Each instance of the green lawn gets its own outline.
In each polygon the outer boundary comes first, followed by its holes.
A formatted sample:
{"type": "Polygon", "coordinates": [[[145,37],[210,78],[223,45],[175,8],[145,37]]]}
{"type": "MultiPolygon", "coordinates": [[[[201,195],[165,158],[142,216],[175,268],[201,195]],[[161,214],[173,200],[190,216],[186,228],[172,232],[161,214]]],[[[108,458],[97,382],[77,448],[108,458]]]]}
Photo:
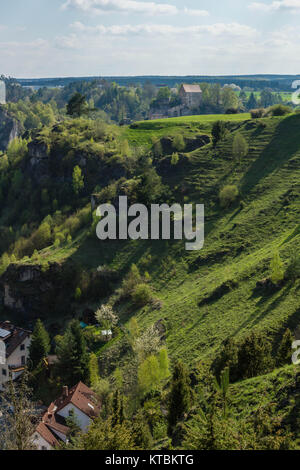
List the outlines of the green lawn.
{"type": "Polygon", "coordinates": [[[210,134],[212,126],[212,124],[218,120],[222,120],[230,122],[239,122],[251,119],[250,113],[244,113],[231,115],[227,114],[190,116],[145,121],[135,122],[132,126],[124,128],[123,133],[124,138],[128,139],[129,143],[134,146],[147,146],[152,145],[153,140],[166,136],[173,136],[179,133],[183,133],[186,137],[195,135],[195,132],[210,134]]]}

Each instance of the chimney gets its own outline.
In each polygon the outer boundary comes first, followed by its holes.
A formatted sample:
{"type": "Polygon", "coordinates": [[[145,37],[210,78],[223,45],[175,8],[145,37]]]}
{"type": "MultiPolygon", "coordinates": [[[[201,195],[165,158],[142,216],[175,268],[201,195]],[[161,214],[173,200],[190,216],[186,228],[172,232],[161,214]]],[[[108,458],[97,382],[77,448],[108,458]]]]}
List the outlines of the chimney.
{"type": "Polygon", "coordinates": [[[63,397],[66,398],[67,398],[69,393],[68,388],[68,386],[63,386],[63,397]]]}

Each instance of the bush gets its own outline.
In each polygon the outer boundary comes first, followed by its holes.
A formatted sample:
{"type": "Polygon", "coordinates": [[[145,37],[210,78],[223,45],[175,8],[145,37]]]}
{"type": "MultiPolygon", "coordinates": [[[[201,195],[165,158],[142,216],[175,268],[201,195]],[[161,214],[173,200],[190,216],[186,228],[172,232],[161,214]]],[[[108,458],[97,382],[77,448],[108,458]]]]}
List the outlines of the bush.
{"type": "Polygon", "coordinates": [[[249,336],[245,338],[239,348],[238,355],[238,370],[241,377],[245,379],[255,377],[266,373],[272,370],[274,366],[274,362],[271,356],[272,347],[267,337],[262,332],[252,332],[249,336]]]}
{"type": "Polygon", "coordinates": [[[226,125],[223,121],[218,121],[213,124],[212,131],[213,143],[214,149],[218,143],[225,139],[226,136],[228,132],[226,125]]]}
{"type": "Polygon", "coordinates": [[[82,292],[80,288],[81,287],[77,287],[75,291],[74,298],[77,301],[79,301],[82,296],[82,292]]]}
{"type": "Polygon", "coordinates": [[[135,264],[133,264],[129,272],[125,277],[122,283],[122,285],[120,291],[120,297],[125,299],[129,297],[130,297],[137,285],[142,283],[142,278],[140,274],[139,270],[135,264]]]}
{"type": "Polygon", "coordinates": [[[263,118],[265,115],[265,109],[263,108],[257,108],[259,109],[254,109],[250,111],[252,119],[261,118],[263,118]]]}
{"type": "Polygon", "coordinates": [[[219,195],[220,203],[222,208],[228,208],[235,201],[239,194],[239,191],[236,185],[229,185],[227,186],[226,186],[220,191],[219,195]]]}
{"type": "Polygon", "coordinates": [[[236,160],[240,163],[241,163],[242,158],[243,158],[248,155],[249,147],[247,142],[241,133],[237,133],[234,138],[233,143],[233,155],[236,160]]]}
{"type": "Polygon", "coordinates": [[[280,104],[279,105],[275,105],[269,108],[268,107],[267,114],[269,116],[283,116],[292,113],[292,109],[288,106],[285,106],[280,104]]]}
{"type": "Polygon", "coordinates": [[[152,297],[152,292],[150,287],[146,284],[138,284],[134,289],[132,295],[132,299],[134,304],[138,307],[142,307],[146,305],[151,301],[152,297]]]}
{"type": "Polygon", "coordinates": [[[171,161],[171,165],[175,165],[173,166],[177,165],[178,161],[179,163],[179,156],[177,152],[176,152],[172,154],[171,161]]]}
{"type": "Polygon", "coordinates": [[[181,134],[177,134],[179,135],[176,135],[173,141],[173,148],[178,151],[182,151],[184,150],[186,146],[183,136],[181,134]]]}
{"type": "Polygon", "coordinates": [[[237,108],[229,107],[231,108],[226,109],[225,114],[239,114],[239,110],[237,108]]]}

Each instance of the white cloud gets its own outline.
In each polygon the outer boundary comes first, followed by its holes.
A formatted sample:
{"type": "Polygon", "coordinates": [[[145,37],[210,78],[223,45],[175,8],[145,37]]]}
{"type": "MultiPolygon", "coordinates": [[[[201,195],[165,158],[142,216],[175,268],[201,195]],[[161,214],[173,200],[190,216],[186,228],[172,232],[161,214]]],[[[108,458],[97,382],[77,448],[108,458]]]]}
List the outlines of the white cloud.
{"type": "Polygon", "coordinates": [[[191,9],[185,7],[183,11],[183,13],[191,16],[201,16],[206,17],[204,16],[209,16],[209,12],[207,10],[191,9]]]}
{"type": "Polygon", "coordinates": [[[282,11],[284,10],[294,12],[299,12],[300,10],[300,0],[278,0],[268,4],[260,2],[254,2],[249,5],[249,9],[259,11],[265,12],[282,11]]]}
{"type": "Polygon", "coordinates": [[[204,17],[209,16],[209,12],[205,10],[185,8],[182,10],[177,8],[176,6],[165,3],[148,2],[132,0],[67,0],[62,6],[63,9],[74,8],[81,10],[87,13],[97,14],[112,13],[116,12],[121,13],[132,13],[152,15],[162,15],[166,14],[171,15],[176,15],[182,13],[191,16],[200,16],[204,17]]]}
{"type": "Polygon", "coordinates": [[[64,9],[71,7],[90,13],[99,14],[116,12],[131,13],[139,13],[151,15],[164,14],[169,14],[171,15],[179,13],[177,7],[169,4],[161,3],[149,2],[130,0],[67,0],[63,5],[64,9]]]}
{"type": "MultiPolygon", "coordinates": [[[[236,36],[251,37],[257,34],[256,30],[246,25],[235,23],[226,24],[222,23],[218,23],[209,25],[183,26],[176,26],[168,24],[162,24],[114,25],[109,26],[99,25],[94,27],[86,26],[80,22],[76,22],[71,25],[71,27],[78,32],[102,35],[122,36],[137,35],[139,34],[144,35],[167,35],[190,34],[202,34],[216,36],[225,36],[223,35],[236,36]]],[[[71,35],[74,39],[74,35],[71,35]]]]}

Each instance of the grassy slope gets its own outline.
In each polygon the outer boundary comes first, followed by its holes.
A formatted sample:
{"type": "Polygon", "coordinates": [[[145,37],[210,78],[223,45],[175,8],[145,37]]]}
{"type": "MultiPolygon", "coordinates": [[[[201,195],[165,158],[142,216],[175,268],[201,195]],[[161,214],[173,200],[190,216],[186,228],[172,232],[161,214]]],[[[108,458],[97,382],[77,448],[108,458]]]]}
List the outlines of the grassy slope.
{"type": "Polygon", "coordinates": [[[178,133],[182,133],[187,136],[192,136],[195,132],[202,133],[209,133],[211,129],[211,124],[216,121],[219,120],[234,122],[242,121],[250,119],[250,113],[243,113],[245,114],[227,115],[205,115],[181,117],[166,119],[160,119],[152,121],[144,121],[136,123],[136,128],[126,128],[124,132],[124,137],[126,137],[131,145],[148,145],[152,144],[152,139],[157,139],[166,135],[172,136],[178,133]]]}
{"type": "MultiPolygon", "coordinates": [[[[153,311],[148,307],[136,313],[125,306],[120,311],[122,322],[126,321],[133,313],[137,315],[144,326],[164,317],[168,327],[167,342],[172,357],[180,357],[190,363],[204,357],[213,357],[223,340],[230,335],[237,337],[245,335],[253,328],[267,329],[278,334],[287,325],[295,329],[299,316],[299,281],[295,285],[287,284],[279,291],[267,297],[254,293],[256,282],[269,275],[269,265],[273,250],[279,247],[283,260],[287,263],[293,250],[299,250],[300,233],[299,229],[300,211],[299,195],[300,183],[300,115],[294,115],[284,118],[271,118],[255,121],[237,120],[234,131],[214,154],[208,146],[190,153],[190,168],[182,174],[170,176],[166,179],[180,194],[183,188],[190,202],[206,204],[206,239],[204,249],[200,252],[185,252],[183,242],[121,242],[101,243],[97,240],[89,241],[79,237],[72,245],[57,250],[45,249],[45,256],[49,259],[59,259],[70,256],[76,261],[90,269],[106,263],[124,273],[133,262],[150,273],[156,296],[163,301],[162,311],[153,311]],[[218,191],[224,184],[236,184],[240,187],[244,206],[241,211],[238,203],[228,211],[220,210],[218,203],[218,191]],[[233,161],[231,153],[233,135],[238,130],[248,139],[250,146],[249,154],[240,165],[233,161]],[[227,280],[234,280],[239,285],[221,298],[199,303],[227,280]]],[[[131,143],[149,140],[149,134],[157,136],[169,134],[171,128],[174,132],[173,122],[179,123],[181,131],[188,136],[193,130],[189,127],[191,122],[197,122],[196,126],[209,126],[208,116],[140,123],[137,129],[124,129],[125,134],[130,135],[131,143]]]]}

